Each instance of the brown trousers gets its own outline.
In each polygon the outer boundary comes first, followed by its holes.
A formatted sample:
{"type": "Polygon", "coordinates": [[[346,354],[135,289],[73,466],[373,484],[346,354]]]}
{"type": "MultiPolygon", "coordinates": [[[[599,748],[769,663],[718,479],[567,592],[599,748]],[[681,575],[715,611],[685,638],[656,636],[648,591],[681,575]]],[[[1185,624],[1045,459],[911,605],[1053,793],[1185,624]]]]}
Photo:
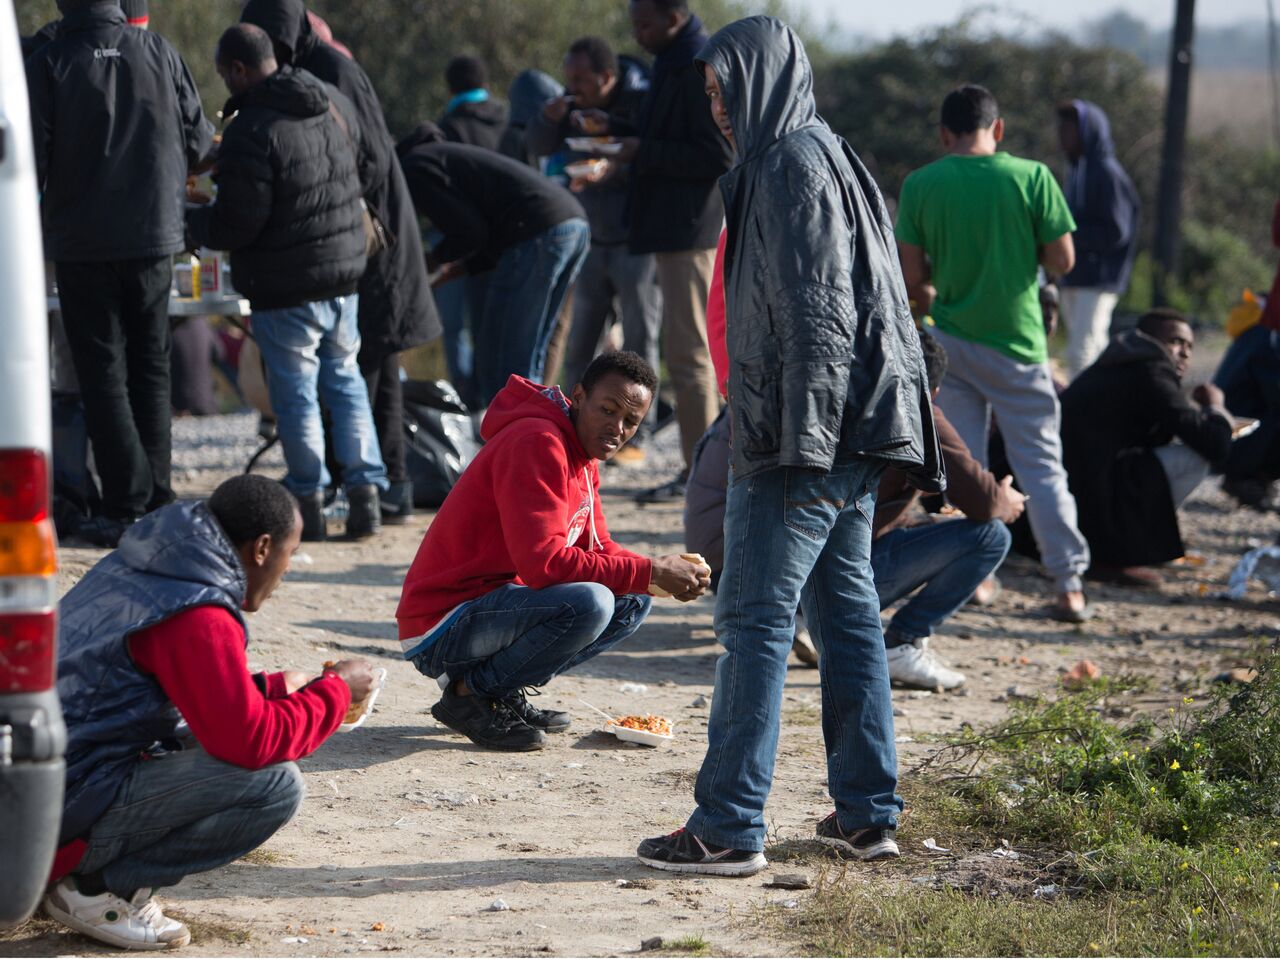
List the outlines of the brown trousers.
{"type": "Polygon", "coordinates": [[[715,256],[715,249],[654,254],[663,301],[662,336],[664,357],[675,397],[676,411],[686,472],[692,460],[693,448],[718,415],[720,400],[708,345],[706,309],[715,256]]]}

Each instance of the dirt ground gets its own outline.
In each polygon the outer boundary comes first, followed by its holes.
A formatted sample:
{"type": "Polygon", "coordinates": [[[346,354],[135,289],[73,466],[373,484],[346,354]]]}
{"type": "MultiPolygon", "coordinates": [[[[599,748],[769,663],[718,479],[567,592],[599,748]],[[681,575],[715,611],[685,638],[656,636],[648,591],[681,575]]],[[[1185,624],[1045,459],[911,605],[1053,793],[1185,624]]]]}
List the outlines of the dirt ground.
{"type": "MultiPolygon", "coordinates": [[[[251,619],[251,663],[265,669],[318,667],[324,660],[362,655],[389,669],[389,684],[365,728],[336,736],[302,764],[309,793],[298,817],[251,857],[165,891],[164,901],[193,925],[192,955],[323,955],[383,951],[415,955],[613,955],[637,952],[645,940],[700,937],[718,954],[786,955],[798,947],[761,933],[760,913],[792,908],[808,894],[765,887],[772,873],[798,871],[783,863],[751,879],[675,878],[641,867],[633,856],[638,840],[680,827],[691,808],[692,781],[701,759],[716,656],[709,597],[686,606],[659,600],[648,623],[628,644],[551,683],[542,702],[571,711],[575,725],[541,752],[515,755],[485,752],[437,724],[428,712],[439,690],[396,655],[393,613],[402,580],[429,516],[361,545],[338,542],[308,546],[273,599],[251,619]],[[655,711],[673,719],[675,743],[656,750],[614,741],[582,699],[613,713],[655,711]]],[[[1255,584],[1244,602],[1229,605],[1212,598],[1240,553],[1276,536],[1276,518],[1230,509],[1227,499],[1207,485],[1184,510],[1183,528],[1188,545],[1205,563],[1170,568],[1167,585],[1154,592],[1091,586],[1099,615],[1084,627],[1062,627],[1043,614],[1049,585],[1027,562],[1014,562],[1002,572],[1004,590],[993,608],[963,610],[941,630],[935,649],[969,678],[958,694],[894,691],[902,770],[928,753],[930,737],[992,722],[1011,695],[1060,689],[1061,672],[1086,657],[1108,674],[1150,675],[1151,689],[1132,700],[1140,708],[1159,709],[1241,661],[1255,637],[1280,633],[1280,606],[1255,584]]],[[[828,811],[819,723],[817,671],[793,665],[786,691],[777,776],[767,815],[778,838],[804,838],[828,811]]],[[[642,469],[618,468],[606,473],[606,506],[615,538],[640,552],[669,553],[683,546],[678,507],[635,507],[627,494],[660,478],[642,469]]],[[[43,919],[0,936],[0,953],[25,956],[114,954],[43,919]]],[[[100,556],[91,550],[62,550],[64,589],[100,556]]],[[[899,838],[906,852],[919,856],[922,841],[907,820],[899,838]]],[[[192,496],[210,489],[204,477],[182,490],[192,496]]],[[[853,868],[875,877],[875,865],[853,868]]]]}

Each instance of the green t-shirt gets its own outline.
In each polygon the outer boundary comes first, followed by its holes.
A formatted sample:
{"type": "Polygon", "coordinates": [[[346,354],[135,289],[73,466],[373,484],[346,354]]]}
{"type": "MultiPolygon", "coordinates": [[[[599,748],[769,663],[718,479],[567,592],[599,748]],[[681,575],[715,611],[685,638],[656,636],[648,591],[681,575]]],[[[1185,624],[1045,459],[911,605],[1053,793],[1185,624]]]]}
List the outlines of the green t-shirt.
{"type": "Polygon", "coordinates": [[[1038,248],[1077,228],[1061,190],[1046,165],[1000,152],[990,156],[946,156],[908,175],[902,187],[895,233],[901,243],[922,247],[932,262],[932,282],[938,293],[931,313],[939,330],[998,350],[1022,363],[1043,363],[1048,355],[1037,285],[1038,248]]]}

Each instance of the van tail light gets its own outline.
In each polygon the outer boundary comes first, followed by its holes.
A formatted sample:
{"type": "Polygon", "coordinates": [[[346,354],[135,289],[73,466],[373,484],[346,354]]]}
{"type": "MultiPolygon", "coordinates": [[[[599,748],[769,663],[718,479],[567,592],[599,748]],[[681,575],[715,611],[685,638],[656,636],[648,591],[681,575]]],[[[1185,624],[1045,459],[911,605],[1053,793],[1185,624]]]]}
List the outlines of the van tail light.
{"type": "Polygon", "coordinates": [[[50,489],[48,461],[44,451],[28,449],[0,450],[0,694],[45,691],[54,685],[56,654],[56,538],[49,513],[50,489]]]}

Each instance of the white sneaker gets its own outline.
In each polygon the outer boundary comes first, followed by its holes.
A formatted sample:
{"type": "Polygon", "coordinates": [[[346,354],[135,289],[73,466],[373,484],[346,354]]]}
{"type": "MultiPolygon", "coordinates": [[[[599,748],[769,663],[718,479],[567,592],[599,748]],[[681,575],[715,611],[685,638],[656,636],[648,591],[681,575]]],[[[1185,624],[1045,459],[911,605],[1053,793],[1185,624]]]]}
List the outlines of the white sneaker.
{"type": "Polygon", "coordinates": [[[139,889],[129,901],[109,892],[98,895],[86,895],[78,891],[72,878],[68,877],[58,882],[47,891],[43,901],[44,910],[50,917],[91,938],[123,949],[156,950],[182,947],[190,942],[190,932],[185,924],[165,916],[148,888],[139,889]]]}
{"type": "Polygon", "coordinates": [[[819,664],[819,655],[815,645],[812,640],[809,630],[798,619],[795,630],[792,651],[799,661],[806,666],[815,667],[819,664]]]}
{"type": "Polygon", "coordinates": [[[911,643],[889,648],[887,654],[889,673],[891,681],[910,686],[929,689],[950,689],[962,685],[965,680],[964,674],[946,667],[928,648],[929,638],[920,638],[911,643]]]}

